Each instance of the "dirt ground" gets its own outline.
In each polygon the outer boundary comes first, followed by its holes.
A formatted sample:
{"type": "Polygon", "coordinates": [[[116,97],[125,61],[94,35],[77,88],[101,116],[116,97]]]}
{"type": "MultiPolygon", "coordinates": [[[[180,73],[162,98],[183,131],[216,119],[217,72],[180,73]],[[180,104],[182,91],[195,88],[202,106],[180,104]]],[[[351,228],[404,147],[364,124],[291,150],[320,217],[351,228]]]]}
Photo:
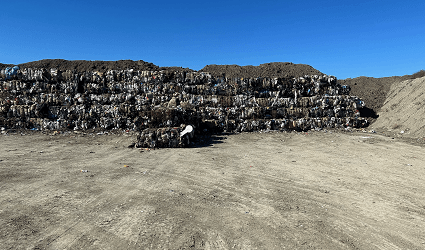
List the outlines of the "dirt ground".
{"type": "Polygon", "coordinates": [[[55,135],[10,133],[0,136],[0,249],[268,249],[425,249],[425,202],[423,198],[425,191],[425,167],[424,147],[377,134],[359,133],[311,132],[307,133],[251,133],[215,136],[208,145],[193,148],[146,150],[127,148],[135,137],[124,134],[97,135],[68,133],[55,135]]]}

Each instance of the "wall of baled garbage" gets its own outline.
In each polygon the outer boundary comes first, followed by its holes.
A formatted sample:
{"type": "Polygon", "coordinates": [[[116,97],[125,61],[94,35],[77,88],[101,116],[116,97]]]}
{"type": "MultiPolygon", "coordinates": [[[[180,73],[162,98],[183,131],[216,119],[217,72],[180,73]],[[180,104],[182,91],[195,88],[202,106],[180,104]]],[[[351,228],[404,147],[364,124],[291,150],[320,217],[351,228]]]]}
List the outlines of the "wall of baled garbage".
{"type": "MultiPolygon", "coordinates": [[[[302,78],[244,78],[231,79],[224,77],[213,78],[210,74],[202,72],[184,72],[117,70],[110,70],[104,73],[96,72],[61,72],[55,69],[20,69],[15,67],[2,70],[0,77],[0,127],[15,128],[58,130],[65,129],[81,130],[92,129],[129,129],[139,131],[149,129],[149,133],[140,133],[140,145],[151,146],[147,141],[157,140],[156,145],[176,146],[176,141],[161,142],[162,138],[169,137],[184,130],[186,124],[193,124],[197,131],[203,130],[237,132],[267,130],[307,130],[312,129],[358,127],[366,126],[367,121],[359,116],[358,109],[365,105],[359,98],[349,95],[349,87],[337,84],[336,78],[331,76],[306,76],[302,78]],[[153,133],[154,129],[162,131],[153,133]]],[[[186,145],[189,140],[179,139],[178,145],[186,145]]]]}

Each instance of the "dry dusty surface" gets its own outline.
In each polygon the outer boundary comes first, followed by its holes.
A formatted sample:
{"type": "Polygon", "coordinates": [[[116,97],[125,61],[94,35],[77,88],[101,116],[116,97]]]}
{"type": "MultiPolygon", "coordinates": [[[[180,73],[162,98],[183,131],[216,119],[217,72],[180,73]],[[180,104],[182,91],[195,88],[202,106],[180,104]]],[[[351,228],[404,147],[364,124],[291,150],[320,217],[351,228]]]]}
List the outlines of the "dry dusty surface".
{"type": "Polygon", "coordinates": [[[267,249],[425,249],[425,243],[425,163],[424,146],[416,145],[376,134],[362,133],[315,133],[258,133],[218,136],[207,146],[194,148],[147,150],[126,148],[134,138],[126,135],[105,135],[73,134],[51,135],[41,134],[25,135],[17,134],[1,135],[0,144],[0,249],[267,249]]]}

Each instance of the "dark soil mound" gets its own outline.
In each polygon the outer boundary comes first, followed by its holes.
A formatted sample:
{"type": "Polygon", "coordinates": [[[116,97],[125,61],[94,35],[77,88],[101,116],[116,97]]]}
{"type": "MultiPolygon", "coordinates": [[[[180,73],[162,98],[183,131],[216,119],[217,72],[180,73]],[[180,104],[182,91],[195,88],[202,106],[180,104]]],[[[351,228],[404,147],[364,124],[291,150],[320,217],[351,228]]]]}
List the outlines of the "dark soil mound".
{"type": "Polygon", "coordinates": [[[160,67],[159,70],[171,71],[172,73],[172,71],[177,72],[196,72],[196,71],[189,68],[184,68],[176,66],[171,66],[173,67],[160,67]]]}
{"type": "Polygon", "coordinates": [[[52,59],[46,59],[37,61],[20,64],[18,65],[22,68],[47,68],[45,69],[55,68],[62,71],[71,70],[76,70],[77,72],[90,71],[94,71],[105,72],[112,69],[115,70],[122,70],[127,69],[155,71],[159,70],[159,67],[151,63],[140,60],[138,61],[127,60],[111,61],[96,61],[74,60],[52,59]]]}
{"type": "Polygon", "coordinates": [[[367,109],[363,111],[367,114],[361,114],[364,116],[373,118],[377,118],[376,114],[382,106],[386,98],[386,96],[392,84],[400,79],[400,77],[391,77],[379,78],[367,77],[361,76],[363,77],[352,78],[354,79],[349,78],[344,80],[337,80],[342,85],[348,85],[352,88],[350,94],[359,97],[365,102],[367,109]]]}
{"type": "Polygon", "coordinates": [[[295,64],[287,62],[275,62],[271,63],[268,63],[257,66],[221,65],[208,65],[199,71],[207,72],[211,73],[215,77],[222,76],[224,73],[226,77],[241,77],[245,78],[266,77],[301,77],[305,75],[322,75],[323,73],[306,64],[295,64]]]}
{"type": "MultiPolygon", "coordinates": [[[[176,66],[172,67],[159,67],[151,63],[140,60],[138,61],[127,60],[111,61],[95,61],[75,60],[53,59],[43,59],[45,60],[36,61],[20,64],[18,65],[22,68],[47,68],[45,69],[55,68],[62,71],[70,70],[74,70],[78,72],[89,71],[94,71],[105,72],[110,69],[119,70],[124,69],[145,70],[156,71],[160,70],[194,72],[194,70],[188,68],[184,68],[176,66]]],[[[199,71],[212,73],[213,77],[221,76],[224,74],[228,77],[240,77],[244,78],[257,77],[298,77],[306,75],[321,75],[321,72],[306,64],[296,64],[285,62],[276,62],[272,63],[268,63],[257,66],[220,65],[208,65],[199,71]]],[[[14,65],[8,64],[0,64],[0,69],[14,65]]]]}
{"type": "Polygon", "coordinates": [[[0,63],[0,69],[4,69],[3,68],[14,66],[11,64],[6,64],[0,63]]]}

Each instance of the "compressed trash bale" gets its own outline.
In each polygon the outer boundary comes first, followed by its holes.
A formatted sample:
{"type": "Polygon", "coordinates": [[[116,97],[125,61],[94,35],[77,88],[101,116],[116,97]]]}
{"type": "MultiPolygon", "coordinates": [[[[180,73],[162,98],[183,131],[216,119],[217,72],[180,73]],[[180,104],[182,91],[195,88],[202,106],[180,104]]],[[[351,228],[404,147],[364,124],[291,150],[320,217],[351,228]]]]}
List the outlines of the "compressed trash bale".
{"type": "Polygon", "coordinates": [[[225,130],[233,133],[240,128],[244,131],[279,128],[305,130],[332,126],[334,127],[349,126],[358,127],[367,125],[367,121],[359,116],[359,109],[364,107],[364,103],[356,97],[349,96],[349,87],[337,85],[335,77],[325,76],[307,76],[300,78],[236,78],[230,79],[223,77],[212,78],[208,73],[196,72],[188,73],[160,71],[111,70],[103,74],[96,72],[81,72],[69,71],[61,72],[54,69],[23,69],[17,71],[15,78],[0,81],[1,97],[0,115],[6,120],[11,119],[10,126],[24,126],[30,118],[50,119],[50,123],[44,120],[44,129],[59,127],[54,120],[58,119],[70,129],[104,128],[111,129],[132,129],[139,130],[164,126],[179,126],[179,124],[201,124],[206,120],[211,120],[215,131],[225,130]],[[163,113],[164,108],[175,111],[173,115],[163,113]],[[346,123],[340,121],[345,118],[357,118],[346,123]],[[260,122],[246,122],[250,119],[256,119],[260,122]],[[274,119],[284,119],[284,124],[274,119]],[[327,118],[323,122],[320,118],[327,118]]]}
{"type": "Polygon", "coordinates": [[[192,125],[185,125],[183,124],[178,127],[170,127],[156,128],[146,129],[140,132],[137,139],[136,147],[143,148],[169,147],[173,148],[178,147],[187,147],[190,143],[190,139],[193,138],[194,131],[192,125]]]}

